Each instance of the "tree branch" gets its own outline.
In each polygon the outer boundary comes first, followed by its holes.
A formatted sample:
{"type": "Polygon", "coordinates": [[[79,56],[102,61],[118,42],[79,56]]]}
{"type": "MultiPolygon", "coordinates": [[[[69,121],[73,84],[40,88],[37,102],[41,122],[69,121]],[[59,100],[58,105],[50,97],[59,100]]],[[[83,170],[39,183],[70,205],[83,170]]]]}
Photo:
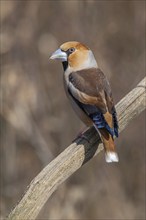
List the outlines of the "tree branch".
{"type": "MultiPolygon", "coordinates": [[[[35,219],[46,202],[51,195],[59,186],[62,183],[74,173],[78,169],[85,163],[90,159],[97,154],[102,150],[103,150],[103,146],[97,133],[93,127],[89,129],[83,134],[90,140],[90,144],[83,138],[79,138],[73,143],[68,147],[51,162],[34,178],[29,187],[23,198],[10,214],[8,217],[9,220],[24,220],[35,219]]],[[[146,108],[146,95],[145,91],[146,85],[146,77],[129,93],[116,105],[119,121],[120,132],[137,116],[146,108]]]]}

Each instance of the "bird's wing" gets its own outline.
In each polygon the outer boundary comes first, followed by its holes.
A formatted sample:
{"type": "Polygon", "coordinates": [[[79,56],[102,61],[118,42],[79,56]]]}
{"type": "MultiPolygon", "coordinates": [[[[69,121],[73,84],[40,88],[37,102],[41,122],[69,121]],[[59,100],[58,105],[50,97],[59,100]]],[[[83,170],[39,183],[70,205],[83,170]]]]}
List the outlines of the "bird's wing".
{"type": "Polygon", "coordinates": [[[69,76],[69,80],[68,87],[69,92],[72,97],[84,112],[92,119],[95,125],[99,128],[106,128],[113,137],[114,133],[117,137],[118,135],[118,125],[116,115],[116,113],[113,101],[111,90],[109,83],[107,79],[101,70],[96,68],[90,68],[92,69],[81,70],[76,72],[72,72],[69,76]]]}

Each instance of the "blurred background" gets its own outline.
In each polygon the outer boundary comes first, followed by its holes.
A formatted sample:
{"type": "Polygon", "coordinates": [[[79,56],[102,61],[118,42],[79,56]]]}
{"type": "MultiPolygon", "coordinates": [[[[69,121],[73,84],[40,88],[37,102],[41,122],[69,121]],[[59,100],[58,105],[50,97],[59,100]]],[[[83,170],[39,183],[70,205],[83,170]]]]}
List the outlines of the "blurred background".
{"type": "MultiPolygon", "coordinates": [[[[8,1],[1,0],[0,4],[1,16],[1,31],[0,35],[1,57],[1,113],[0,117],[1,123],[1,150],[0,154],[1,166],[0,172],[1,194],[0,206],[1,220],[5,217],[21,198],[31,181],[43,168],[47,164],[68,146],[84,126],[77,117],[72,109],[64,91],[62,79],[63,71],[61,63],[49,60],[49,56],[65,41],[76,40],[88,45],[92,49],[100,67],[110,80],[115,102],[116,103],[141,81],[145,74],[145,1],[105,1],[40,1],[8,1]]],[[[103,152],[84,166],[63,183],[46,204],[37,219],[122,219],[126,220],[145,219],[145,113],[143,112],[121,133],[117,143],[120,160],[119,164],[106,164],[103,152]]]]}

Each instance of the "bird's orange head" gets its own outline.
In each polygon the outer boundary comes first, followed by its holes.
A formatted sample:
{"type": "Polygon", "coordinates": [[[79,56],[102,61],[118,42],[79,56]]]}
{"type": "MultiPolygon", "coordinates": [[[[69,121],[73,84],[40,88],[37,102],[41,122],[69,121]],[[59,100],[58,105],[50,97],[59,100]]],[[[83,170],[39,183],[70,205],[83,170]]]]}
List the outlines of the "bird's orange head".
{"type": "Polygon", "coordinates": [[[83,44],[79,42],[73,41],[69,41],[71,42],[67,42],[61,45],[59,49],[54,52],[50,58],[51,59],[57,59],[62,61],[63,63],[64,69],[70,68],[75,71],[78,70],[93,67],[97,67],[97,64],[95,60],[94,56],[92,52],[88,47],[83,44]]]}

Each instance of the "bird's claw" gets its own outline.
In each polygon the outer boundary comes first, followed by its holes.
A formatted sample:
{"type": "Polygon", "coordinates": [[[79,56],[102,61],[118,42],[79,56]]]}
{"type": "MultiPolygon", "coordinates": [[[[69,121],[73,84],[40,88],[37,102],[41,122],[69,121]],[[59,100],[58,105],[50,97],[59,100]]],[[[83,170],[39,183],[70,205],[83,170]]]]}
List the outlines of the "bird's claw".
{"type": "Polygon", "coordinates": [[[84,139],[90,144],[91,143],[89,139],[88,139],[86,135],[81,133],[82,134],[80,134],[71,142],[74,142],[78,140],[79,138],[84,139]]]}

